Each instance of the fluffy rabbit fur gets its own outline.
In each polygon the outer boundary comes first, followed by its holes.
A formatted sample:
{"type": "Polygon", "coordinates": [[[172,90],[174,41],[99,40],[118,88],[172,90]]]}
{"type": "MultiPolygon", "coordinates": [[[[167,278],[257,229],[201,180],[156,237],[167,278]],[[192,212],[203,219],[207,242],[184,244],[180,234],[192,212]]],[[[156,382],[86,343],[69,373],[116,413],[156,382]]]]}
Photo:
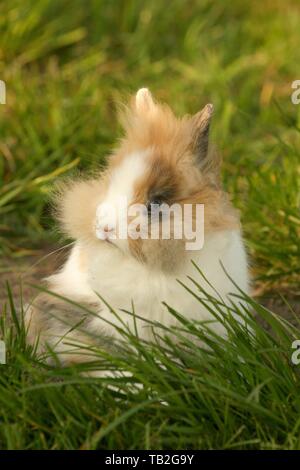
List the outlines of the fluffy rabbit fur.
{"type": "MultiPolygon", "coordinates": [[[[147,320],[157,321],[170,326],[175,324],[175,319],[168,311],[163,301],[190,319],[203,320],[213,320],[211,314],[178,283],[178,279],[191,286],[188,276],[196,277],[207,291],[215,295],[214,288],[226,302],[230,293],[237,291],[223,270],[221,263],[244,292],[249,290],[247,262],[238,216],[221,187],[219,176],[219,161],[216,153],[208,150],[209,129],[213,108],[209,105],[195,115],[178,119],[167,106],[156,103],[147,89],[140,89],[122,116],[125,135],[115,152],[109,157],[107,169],[96,177],[84,180],[80,179],[65,183],[57,198],[57,213],[63,232],[76,241],[69,256],[62,269],[47,279],[47,288],[57,294],[89,308],[96,315],[86,315],[84,310],[53,295],[42,293],[29,305],[26,316],[29,342],[34,343],[39,338],[38,348],[43,352],[48,344],[57,352],[63,363],[79,362],[87,359],[82,351],[71,352],[70,342],[95,344],[100,342],[103,347],[111,347],[118,331],[109,323],[118,325],[119,321],[107,305],[115,309],[120,317],[134,330],[133,318],[121,309],[132,311],[132,301],[137,315],[147,320]],[[196,251],[186,251],[185,240],[140,240],[109,240],[110,220],[97,220],[96,213],[98,205],[104,201],[116,206],[119,196],[126,196],[130,204],[138,202],[144,204],[156,198],[171,203],[205,204],[205,239],[203,249],[196,251]],[[195,261],[213,287],[198,276],[191,260],[195,261]],[[96,229],[99,225],[103,227],[105,239],[101,240],[96,235],[96,229]]],[[[148,324],[139,319],[137,323],[139,337],[149,339],[152,333],[148,324]]],[[[214,322],[215,331],[225,334],[220,323],[214,322]]]]}

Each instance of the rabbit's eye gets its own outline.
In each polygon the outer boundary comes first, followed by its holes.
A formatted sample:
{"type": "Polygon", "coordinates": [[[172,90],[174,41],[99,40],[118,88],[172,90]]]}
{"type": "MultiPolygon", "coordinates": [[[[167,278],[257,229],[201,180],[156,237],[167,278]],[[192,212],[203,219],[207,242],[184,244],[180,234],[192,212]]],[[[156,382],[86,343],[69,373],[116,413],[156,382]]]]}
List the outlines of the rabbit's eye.
{"type": "Polygon", "coordinates": [[[163,203],[163,199],[159,197],[155,197],[155,198],[149,200],[146,205],[147,207],[148,214],[151,214],[152,210],[157,209],[159,209],[159,205],[160,207],[163,203]]]}

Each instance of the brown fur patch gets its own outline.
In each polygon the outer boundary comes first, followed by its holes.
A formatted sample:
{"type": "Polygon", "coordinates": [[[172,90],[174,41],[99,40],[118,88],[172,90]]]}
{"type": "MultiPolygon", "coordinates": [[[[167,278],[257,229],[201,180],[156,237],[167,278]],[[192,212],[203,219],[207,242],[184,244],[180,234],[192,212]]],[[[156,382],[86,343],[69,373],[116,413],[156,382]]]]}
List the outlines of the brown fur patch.
{"type": "MultiPolygon", "coordinates": [[[[219,172],[220,160],[217,152],[210,152],[201,162],[195,152],[201,147],[201,135],[197,134],[198,127],[202,132],[201,112],[194,117],[186,116],[180,119],[176,118],[170,109],[164,105],[155,104],[147,109],[138,109],[134,104],[121,115],[126,134],[112,164],[117,166],[124,157],[137,150],[151,149],[152,155],[149,159],[149,169],[135,184],[133,202],[145,204],[150,200],[157,197],[170,205],[176,203],[183,204],[205,204],[205,232],[235,229],[239,228],[239,217],[220,185],[219,172]]],[[[156,261],[159,256],[162,261],[166,256],[163,250],[167,250],[168,240],[159,241],[141,240],[132,240],[130,244],[131,250],[139,258],[149,260],[150,245],[154,251],[160,248],[156,261]]],[[[177,252],[181,251],[177,242],[177,252]]],[[[204,138],[208,138],[207,133],[204,138]]]]}
{"type": "MultiPolygon", "coordinates": [[[[64,365],[68,365],[85,362],[97,358],[89,348],[97,348],[108,350],[113,348],[113,340],[110,336],[106,334],[105,327],[95,335],[90,326],[93,315],[86,312],[86,308],[90,312],[99,312],[101,306],[97,303],[88,303],[83,299],[76,299],[84,308],[81,308],[47,293],[42,293],[35,299],[26,312],[25,321],[27,332],[27,342],[33,346],[37,346],[37,353],[42,354],[47,353],[49,348],[58,354],[58,358],[64,365]]],[[[51,355],[47,358],[51,361],[51,355]]]]}

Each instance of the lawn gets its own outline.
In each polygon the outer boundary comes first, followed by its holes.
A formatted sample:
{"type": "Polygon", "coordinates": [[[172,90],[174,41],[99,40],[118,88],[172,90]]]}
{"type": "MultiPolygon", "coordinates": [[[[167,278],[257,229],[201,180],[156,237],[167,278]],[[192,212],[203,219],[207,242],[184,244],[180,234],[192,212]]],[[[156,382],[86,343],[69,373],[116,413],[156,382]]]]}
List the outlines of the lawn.
{"type": "MultiPolygon", "coordinates": [[[[146,449],[211,448],[300,449],[300,366],[292,362],[292,341],[300,338],[300,106],[291,102],[292,82],[299,78],[300,49],[299,44],[300,8],[296,0],[259,2],[253,1],[174,0],[169,4],[156,0],[90,0],[0,0],[0,79],[6,83],[6,105],[0,104],[0,313],[0,336],[6,340],[7,365],[0,365],[0,449],[84,449],[99,448],[146,449]],[[33,350],[26,346],[21,312],[29,290],[24,276],[22,287],[15,270],[26,274],[38,259],[42,259],[31,281],[51,272],[53,255],[43,256],[68,243],[58,232],[50,210],[50,192],[59,178],[86,170],[93,170],[102,165],[121,133],[115,105],[143,86],[148,86],[157,98],[170,104],[178,114],[195,113],[209,101],[216,106],[211,137],[223,157],[223,181],[241,215],[252,271],[254,300],[249,299],[249,312],[242,311],[236,298],[230,310],[246,318],[249,328],[242,327],[229,313],[224,321],[230,337],[226,343],[208,329],[188,322],[177,312],[170,311],[170,315],[179,315],[183,329],[176,332],[180,346],[157,326],[161,341],[148,344],[140,343],[133,333],[123,330],[126,342],[114,356],[99,353],[98,367],[132,371],[132,378],[121,375],[119,379],[91,379],[79,373],[84,366],[68,369],[52,368],[41,363],[33,350]],[[211,347],[201,349],[181,334],[183,330],[211,347]]],[[[226,308],[219,300],[210,298],[205,306],[220,315],[226,308]]],[[[195,268],[195,291],[184,295],[197,295],[201,274],[195,268]]]]}

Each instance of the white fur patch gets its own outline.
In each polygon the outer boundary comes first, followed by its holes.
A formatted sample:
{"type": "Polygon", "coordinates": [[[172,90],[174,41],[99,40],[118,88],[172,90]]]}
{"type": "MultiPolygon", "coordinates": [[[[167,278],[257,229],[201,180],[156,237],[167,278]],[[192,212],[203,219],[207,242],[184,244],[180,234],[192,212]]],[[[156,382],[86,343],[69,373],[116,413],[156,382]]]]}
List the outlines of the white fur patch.
{"type": "Polygon", "coordinates": [[[120,196],[126,197],[128,201],[131,201],[133,196],[133,189],[135,181],[141,177],[145,172],[147,168],[147,158],[151,152],[150,153],[150,149],[146,149],[146,150],[135,152],[127,156],[123,161],[120,166],[115,169],[112,175],[107,195],[105,202],[112,202],[120,196]]]}
{"type": "MultiPolygon", "coordinates": [[[[103,239],[107,238],[104,230],[105,226],[109,230],[111,234],[116,234],[118,221],[116,219],[116,214],[124,214],[124,201],[126,201],[125,211],[131,203],[134,195],[134,189],[135,183],[145,172],[148,166],[147,158],[151,153],[150,149],[146,149],[146,150],[135,152],[127,156],[117,168],[112,173],[110,182],[106,196],[97,209],[96,216],[96,238],[103,239]]],[[[118,239],[113,242],[124,250],[128,251],[128,241],[118,239]]]]}

